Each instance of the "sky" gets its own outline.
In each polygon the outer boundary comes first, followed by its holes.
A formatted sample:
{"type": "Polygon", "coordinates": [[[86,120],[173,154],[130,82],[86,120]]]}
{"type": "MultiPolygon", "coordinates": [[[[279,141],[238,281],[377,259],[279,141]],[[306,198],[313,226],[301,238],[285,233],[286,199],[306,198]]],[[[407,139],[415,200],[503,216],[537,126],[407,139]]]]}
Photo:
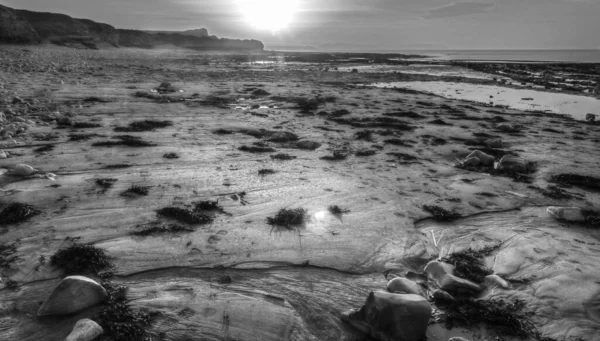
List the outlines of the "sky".
{"type": "Polygon", "coordinates": [[[222,37],[259,39],[268,46],[301,45],[327,48],[392,50],[413,49],[600,49],[600,0],[475,0],[459,1],[435,0],[177,0],[0,0],[0,4],[15,8],[39,11],[64,13],[77,18],[87,18],[112,25],[118,28],[150,30],[182,30],[207,27],[209,33],[222,37]],[[264,23],[281,16],[281,13],[264,15],[253,21],[247,18],[248,7],[242,6],[241,1],[276,1],[280,3],[297,1],[293,13],[286,13],[290,23],[285,27],[275,30],[258,26],[257,21],[264,23]]]}

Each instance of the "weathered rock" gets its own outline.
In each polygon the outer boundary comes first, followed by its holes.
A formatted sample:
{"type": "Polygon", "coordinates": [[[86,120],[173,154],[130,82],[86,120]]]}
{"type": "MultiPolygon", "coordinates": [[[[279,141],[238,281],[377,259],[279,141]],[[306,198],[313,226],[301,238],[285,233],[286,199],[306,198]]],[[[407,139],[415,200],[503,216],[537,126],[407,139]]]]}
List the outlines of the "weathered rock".
{"type": "Polygon", "coordinates": [[[410,294],[396,294],[380,291],[370,293],[363,308],[364,318],[366,322],[370,327],[370,335],[376,339],[384,341],[400,340],[405,341],[420,341],[425,337],[428,324],[432,312],[432,308],[425,298],[418,295],[410,294]]]}
{"type": "Polygon", "coordinates": [[[499,130],[506,132],[517,132],[518,130],[516,127],[511,124],[507,123],[501,123],[496,126],[496,128],[499,130]]]}
{"type": "Polygon", "coordinates": [[[476,167],[480,165],[481,163],[480,159],[476,157],[466,158],[462,163],[462,165],[468,167],[476,167]]]}
{"type": "Polygon", "coordinates": [[[268,140],[272,142],[284,142],[297,141],[299,137],[295,134],[290,132],[281,131],[283,132],[276,132],[269,136],[268,140]]]}
{"type": "Polygon", "coordinates": [[[401,277],[397,277],[389,281],[387,285],[387,290],[392,293],[411,294],[422,295],[422,291],[420,286],[416,283],[406,278],[401,277]]]}
{"type": "Polygon", "coordinates": [[[432,294],[435,301],[443,301],[448,302],[455,301],[455,299],[452,295],[445,291],[441,289],[436,289],[432,294]]]}
{"type": "Polygon", "coordinates": [[[471,341],[467,339],[462,337],[453,337],[448,340],[449,341],[471,341]]]}
{"type": "Polygon", "coordinates": [[[8,156],[6,152],[2,150],[0,150],[0,159],[4,159],[8,158],[8,156]]]}
{"type": "Polygon", "coordinates": [[[11,175],[22,176],[29,176],[38,172],[37,170],[30,166],[25,164],[19,164],[14,167],[14,168],[11,173],[11,175]]]}
{"type": "Polygon", "coordinates": [[[304,140],[296,143],[296,148],[306,150],[315,150],[321,146],[321,143],[316,142],[312,141],[304,140]]]}
{"type": "Polygon", "coordinates": [[[107,292],[102,286],[92,279],[82,276],[69,276],[62,280],[53,291],[38,311],[38,316],[53,315],[65,315],[74,313],[103,302],[108,296],[107,292]]]}
{"type": "Polygon", "coordinates": [[[480,163],[485,166],[493,166],[495,159],[494,157],[478,150],[475,150],[469,154],[466,158],[466,159],[475,158],[479,159],[480,163]]]}
{"type": "Polygon", "coordinates": [[[38,34],[31,24],[24,18],[18,15],[13,9],[0,5],[0,41],[8,43],[32,43],[40,41],[40,38],[38,34]]]}
{"type": "Polygon", "coordinates": [[[590,122],[594,122],[596,118],[596,115],[589,113],[587,113],[585,117],[586,121],[590,122]]]}
{"type": "Polygon", "coordinates": [[[497,138],[499,139],[490,139],[483,142],[489,147],[492,148],[503,148],[503,144],[502,139],[501,139],[497,138]]]}
{"type": "Polygon", "coordinates": [[[495,274],[493,274],[485,277],[485,283],[491,285],[496,285],[501,288],[504,289],[510,289],[511,287],[510,283],[505,280],[501,277],[495,274]]]}
{"type": "Polygon", "coordinates": [[[481,287],[478,285],[468,280],[455,276],[451,274],[445,274],[440,281],[436,281],[441,289],[449,293],[453,294],[468,295],[479,292],[481,291],[481,287]]]}
{"type": "Polygon", "coordinates": [[[426,266],[424,270],[428,277],[436,281],[440,281],[446,274],[452,274],[454,267],[450,264],[437,261],[430,261],[426,266]]]}
{"type": "Polygon", "coordinates": [[[553,216],[555,219],[560,220],[570,221],[577,222],[582,222],[586,220],[582,212],[581,208],[575,207],[556,207],[552,206],[547,208],[547,213],[553,216]]]}
{"type": "Polygon", "coordinates": [[[71,333],[67,337],[65,341],[89,341],[93,340],[99,336],[104,332],[102,328],[99,324],[92,320],[88,319],[80,319],[75,325],[71,333]]]}
{"type": "Polygon", "coordinates": [[[509,155],[504,155],[496,166],[497,170],[509,173],[526,173],[528,169],[527,162],[523,159],[515,156],[509,155]]]}

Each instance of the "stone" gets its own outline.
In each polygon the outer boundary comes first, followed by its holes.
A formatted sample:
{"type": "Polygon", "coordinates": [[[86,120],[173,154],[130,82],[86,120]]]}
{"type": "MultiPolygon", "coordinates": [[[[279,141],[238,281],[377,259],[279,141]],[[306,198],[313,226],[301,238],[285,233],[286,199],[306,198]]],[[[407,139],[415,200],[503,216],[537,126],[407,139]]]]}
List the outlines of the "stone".
{"type": "Polygon", "coordinates": [[[492,148],[503,148],[503,144],[502,139],[501,139],[497,138],[499,139],[490,139],[483,142],[489,147],[492,148]]]}
{"type": "Polygon", "coordinates": [[[496,166],[496,170],[503,171],[509,173],[526,173],[528,168],[527,163],[524,159],[515,156],[509,155],[504,155],[501,159],[496,166]]]}
{"type": "Polygon", "coordinates": [[[582,212],[581,208],[575,207],[556,207],[552,206],[547,208],[547,213],[555,218],[555,219],[576,222],[582,222],[586,220],[582,212]]]}
{"type": "Polygon", "coordinates": [[[449,341],[469,341],[471,340],[461,337],[453,337],[448,340],[449,341]]]}
{"type": "Polygon", "coordinates": [[[312,141],[304,140],[296,143],[296,148],[306,150],[315,150],[321,146],[321,143],[316,142],[312,141]]]}
{"type": "Polygon", "coordinates": [[[422,295],[422,290],[420,286],[416,283],[406,278],[400,277],[392,279],[388,282],[387,286],[387,290],[392,293],[411,294],[422,295]]]}
{"type": "Polygon", "coordinates": [[[99,336],[104,332],[102,328],[99,324],[92,320],[88,319],[82,319],[77,321],[71,333],[67,337],[65,341],[89,341],[93,340],[99,336]]]}
{"type": "Polygon", "coordinates": [[[466,158],[462,163],[462,165],[468,167],[476,167],[480,165],[481,163],[480,159],[476,157],[466,158]]]}
{"type": "Polygon", "coordinates": [[[11,173],[11,175],[22,176],[29,176],[33,174],[37,173],[37,170],[30,166],[25,164],[17,164],[13,169],[11,173]]]}
{"type": "Polygon", "coordinates": [[[89,278],[82,276],[70,276],[65,278],[60,282],[40,308],[38,311],[38,316],[53,315],[65,315],[74,313],[85,309],[100,303],[107,299],[108,295],[105,289],[95,281],[89,278]]]}
{"type": "Polygon", "coordinates": [[[495,285],[503,289],[511,289],[511,284],[501,277],[495,274],[493,274],[491,275],[486,276],[484,282],[487,284],[491,285],[495,285]]]}
{"type": "Polygon", "coordinates": [[[452,274],[454,267],[450,264],[437,261],[430,261],[426,266],[424,270],[428,277],[436,281],[440,281],[446,274],[452,274]]]}
{"type": "Polygon", "coordinates": [[[493,166],[495,159],[494,157],[483,152],[478,150],[474,150],[474,151],[470,153],[467,157],[467,159],[470,158],[474,157],[479,159],[482,165],[487,166],[493,166]]]}
{"type": "Polygon", "coordinates": [[[479,292],[483,289],[480,286],[468,280],[455,276],[451,274],[446,274],[437,282],[439,287],[443,290],[451,294],[470,295],[479,292]]]}
{"type": "Polygon", "coordinates": [[[0,159],[6,159],[8,158],[8,154],[5,151],[1,150],[0,151],[0,159]]]}
{"type": "Polygon", "coordinates": [[[21,104],[25,102],[20,98],[20,97],[15,96],[12,100],[12,104],[21,104]]]}
{"type": "Polygon", "coordinates": [[[512,125],[508,123],[501,123],[495,127],[498,128],[496,129],[506,132],[517,132],[518,130],[517,128],[512,125]]]}
{"type": "Polygon", "coordinates": [[[396,340],[409,341],[419,341],[425,338],[427,327],[432,312],[432,308],[425,298],[418,295],[410,294],[396,294],[380,291],[376,291],[370,293],[365,304],[362,308],[365,322],[370,326],[370,335],[377,340],[388,341],[396,340]]]}
{"type": "Polygon", "coordinates": [[[455,301],[455,298],[450,294],[446,291],[441,289],[436,289],[432,294],[433,297],[435,301],[441,301],[448,302],[455,301]]]}
{"type": "Polygon", "coordinates": [[[590,122],[594,122],[596,118],[596,115],[589,113],[587,113],[585,117],[586,121],[590,122]]]}
{"type": "Polygon", "coordinates": [[[268,141],[275,142],[284,142],[297,141],[299,137],[295,134],[290,132],[281,131],[283,132],[276,132],[273,134],[269,136],[268,141]]]}

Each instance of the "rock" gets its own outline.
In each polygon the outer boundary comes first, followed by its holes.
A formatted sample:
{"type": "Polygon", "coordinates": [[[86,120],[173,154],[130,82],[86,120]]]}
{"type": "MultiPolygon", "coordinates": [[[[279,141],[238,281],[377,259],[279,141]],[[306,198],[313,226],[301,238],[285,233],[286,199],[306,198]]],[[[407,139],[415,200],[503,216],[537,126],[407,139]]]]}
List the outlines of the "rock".
{"type": "Polygon", "coordinates": [[[454,267],[450,264],[445,263],[437,261],[430,261],[426,266],[424,270],[428,277],[436,281],[440,281],[446,274],[452,274],[454,267]]]}
{"type": "Polygon", "coordinates": [[[526,173],[528,169],[527,163],[524,159],[510,155],[504,155],[496,166],[496,170],[503,171],[509,173],[526,173]]]}
{"type": "Polygon", "coordinates": [[[101,326],[94,321],[89,319],[80,319],[75,325],[71,333],[67,337],[65,341],[89,341],[93,340],[99,336],[104,332],[101,326]]]}
{"type": "Polygon", "coordinates": [[[581,208],[575,207],[556,207],[552,206],[547,208],[547,213],[553,216],[555,219],[560,220],[570,221],[577,222],[582,222],[586,220],[582,212],[581,208]]]}
{"type": "Polygon", "coordinates": [[[306,150],[314,150],[318,149],[321,145],[320,143],[312,141],[304,140],[296,143],[296,148],[306,150]]]}
{"type": "Polygon", "coordinates": [[[469,154],[466,159],[472,158],[476,158],[479,159],[481,164],[485,166],[493,166],[495,159],[494,157],[478,150],[475,150],[469,154]]]}
{"type": "Polygon", "coordinates": [[[100,303],[107,299],[108,295],[105,289],[95,281],[89,278],[82,276],[69,276],[62,280],[53,291],[38,311],[38,316],[53,315],[65,315],[74,313],[90,307],[100,303]]]}
{"type": "Polygon", "coordinates": [[[366,334],[370,334],[371,330],[370,326],[366,322],[364,316],[364,309],[363,308],[359,309],[351,309],[347,311],[342,313],[341,316],[342,321],[348,324],[366,334]]]}
{"type": "Polygon", "coordinates": [[[446,274],[437,282],[440,288],[448,293],[455,294],[468,295],[479,292],[483,289],[478,285],[465,279],[455,276],[451,274],[446,274]]]}
{"type": "Polygon", "coordinates": [[[283,132],[276,132],[269,136],[268,141],[273,142],[284,142],[297,141],[299,137],[295,134],[290,132],[281,131],[283,132]]]}
{"type": "Polygon", "coordinates": [[[590,122],[594,122],[596,118],[596,115],[589,113],[587,113],[585,117],[586,121],[590,122]]]}
{"type": "Polygon", "coordinates": [[[436,289],[432,294],[433,297],[435,301],[439,301],[448,302],[455,301],[455,299],[452,295],[445,291],[441,289],[436,289]]]}
{"type": "Polygon", "coordinates": [[[462,337],[453,337],[448,340],[449,341],[471,341],[467,339],[462,337]]]}
{"type": "Polygon", "coordinates": [[[502,139],[501,139],[497,138],[499,139],[490,139],[483,142],[489,147],[492,148],[503,148],[503,144],[502,139]]]}
{"type": "Polygon", "coordinates": [[[496,129],[506,132],[517,132],[518,130],[516,127],[508,123],[500,123],[500,124],[496,126],[496,129]]]}
{"type": "Polygon", "coordinates": [[[370,293],[365,304],[362,309],[365,322],[370,326],[370,335],[378,340],[387,341],[397,340],[408,341],[419,341],[424,339],[429,320],[432,312],[432,308],[425,298],[418,295],[410,294],[396,294],[380,291],[370,293]]]}
{"type": "Polygon", "coordinates": [[[8,158],[8,154],[5,151],[1,150],[0,151],[0,159],[6,159],[8,158]]]}
{"type": "Polygon", "coordinates": [[[30,166],[25,164],[19,164],[14,167],[14,168],[11,173],[11,175],[22,176],[29,176],[38,172],[37,170],[30,166]]]}
{"type": "Polygon", "coordinates": [[[12,100],[12,104],[23,104],[24,102],[20,97],[14,96],[12,100]]]}
{"type": "Polygon", "coordinates": [[[480,165],[481,163],[480,159],[476,157],[466,158],[462,163],[462,165],[468,167],[476,167],[480,165]]]}
{"type": "Polygon", "coordinates": [[[401,277],[397,277],[389,281],[387,285],[387,290],[392,293],[411,294],[422,295],[422,291],[420,286],[416,283],[406,278],[401,277]]]}
{"type": "Polygon", "coordinates": [[[496,285],[503,289],[510,289],[511,287],[510,283],[509,283],[501,277],[495,274],[493,274],[485,277],[485,283],[488,284],[492,285],[496,285]]]}

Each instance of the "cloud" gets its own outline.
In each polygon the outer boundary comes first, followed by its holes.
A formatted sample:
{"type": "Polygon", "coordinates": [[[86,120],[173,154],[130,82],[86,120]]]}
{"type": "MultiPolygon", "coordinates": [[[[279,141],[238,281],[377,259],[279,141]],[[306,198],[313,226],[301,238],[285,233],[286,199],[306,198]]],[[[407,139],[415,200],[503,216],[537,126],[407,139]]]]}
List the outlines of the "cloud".
{"type": "Polygon", "coordinates": [[[452,17],[473,14],[484,13],[490,10],[494,7],[494,4],[488,3],[466,2],[460,2],[458,3],[451,3],[445,6],[435,8],[428,10],[428,13],[423,17],[428,19],[437,18],[452,17]]]}

